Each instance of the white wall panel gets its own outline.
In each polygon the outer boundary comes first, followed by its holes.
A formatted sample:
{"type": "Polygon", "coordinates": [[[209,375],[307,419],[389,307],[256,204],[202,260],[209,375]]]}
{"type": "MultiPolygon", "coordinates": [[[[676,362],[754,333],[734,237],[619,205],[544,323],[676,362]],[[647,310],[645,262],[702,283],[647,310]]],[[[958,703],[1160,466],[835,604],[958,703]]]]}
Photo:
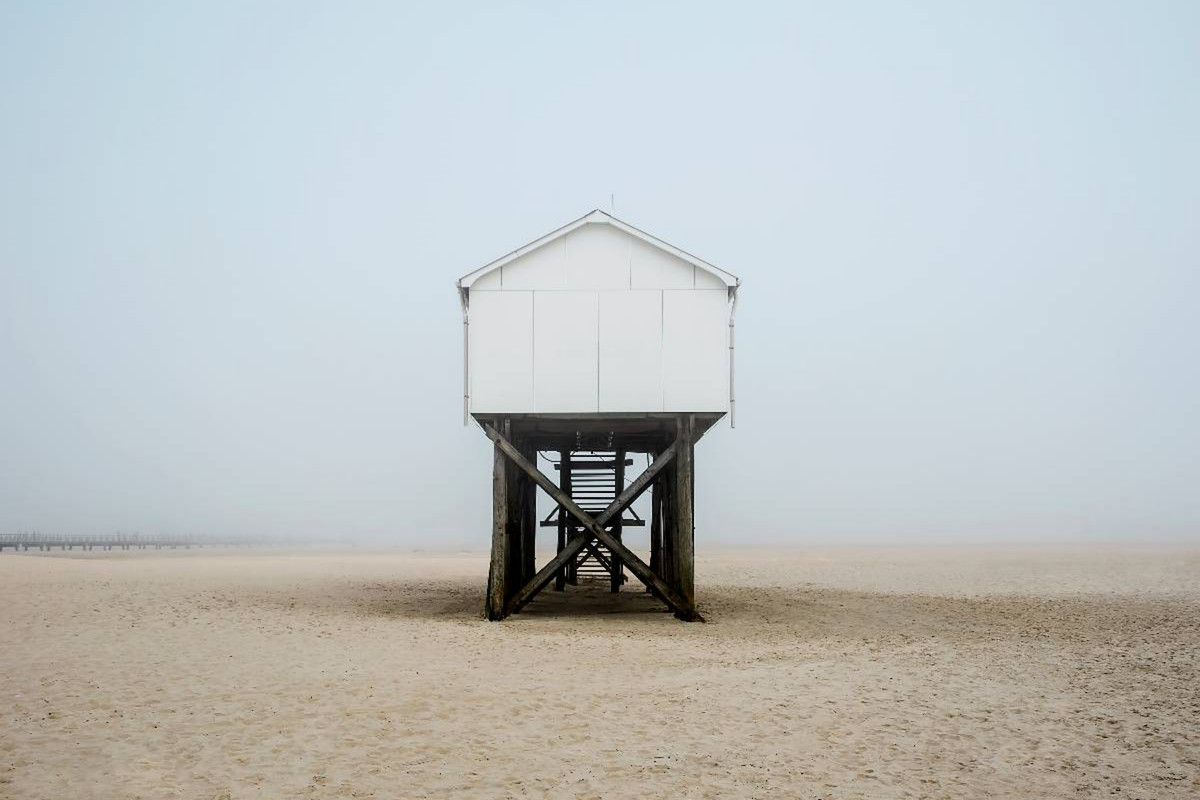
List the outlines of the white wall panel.
{"type": "Polygon", "coordinates": [[[722,280],[664,250],[605,223],[587,224],[477,279],[470,291],[469,353],[471,410],[477,413],[522,413],[719,412],[728,410],[728,293],[722,280]]]}
{"type": "Polygon", "coordinates": [[[613,291],[599,293],[600,365],[599,376],[600,412],[646,412],[661,411],[663,406],[662,381],[662,292],[653,290],[613,291]]]}
{"type": "Polygon", "coordinates": [[[539,413],[594,412],[598,410],[598,297],[596,292],[576,291],[534,292],[534,317],[535,335],[534,358],[534,411],[539,413]]]}
{"type": "Polygon", "coordinates": [[[504,412],[518,413],[531,411],[533,406],[533,292],[470,291],[470,317],[469,334],[471,411],[481,413],[504,412]]]}
{"type": "Polygon", "coordinates": [[[631,287],[637,289],[689,289],[694,287],[694,266],[644,241],[629,237],[631,241],[631,287]]]}
{"type": "Polygon", "coordinates": [[[727,293],[723,287],[719,290],[667,290],[663,292],[663,366],[664,410],[670,412],[726,411],[728,406],[727,293]]]}
{"type": "Polygon", "coordinates": [[[503,268],[488,273],[476,280],[472,286],[472,291],[478,290],[482,291],[491,290],[499,290],[501,287],[501,279],[503,268]]]}
{"type": "Polygon", "coordinates": [[[695,288],[700,289],[716,289],[727,290],[726,284],[722,280],[711,273],[699,268],[695,268],[695,288]]]}
{"type": "Polygon", "coordinates": [[[503,277],[503,290],[550,289],[560,289],[564,287],[564,270],[566,258],[566,238],[564,237],[547,244],[502,267],[503,277]]]}
{"type": "Polygon", "coordinates": [[[570,289],[627,289],[630,285],[630,244],[633,238],[608,224],[589,224],[563,237],[566,244],[566,261],[564,273],[564,287],[570,289]]]}

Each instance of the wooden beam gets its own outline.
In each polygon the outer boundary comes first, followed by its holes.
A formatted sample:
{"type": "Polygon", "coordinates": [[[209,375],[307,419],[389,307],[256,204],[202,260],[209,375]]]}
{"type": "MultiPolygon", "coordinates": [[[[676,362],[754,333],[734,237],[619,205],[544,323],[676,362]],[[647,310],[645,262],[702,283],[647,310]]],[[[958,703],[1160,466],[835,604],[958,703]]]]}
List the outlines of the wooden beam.
{"type": "Polygon", "coordinates": [[[675,511],[674,581],[673,586],[684,603],[690,606],[694,604],[694,424],[691,415],[679,415],[677,422],[675,476],[673,491],[675,511]]]}
{"type": "Polygon", "coordinates": [[[585,548],[605,570],[611,571],[613,567],[611,561],[607,558],[604,555],[593,542],[589,540],[585,544],[585,548]]]}
{"type": "MultiPolygon", "coordinates": [[[[521,581],[513,586],[514,590],[528,581],[536,574],[536,555],[537,513],[536,509],[537,497],[537,486],[526,477],[521,483],[522,487],[521,547],[522,559],[520,573],[521,581]]],[[[537,452],[527,440],[523,445],[522,452],[531,462],[536,464],[537,452]]]]}
{"type": "Polygon", "coordinates": [[[650,466],[597,517],[593,518],[581,509],[552,482],[532,464],[502,435],[492,425],[484,425],[485,433],[503,453],[584,526],[586,530],[572,539],[564,550],[538,572],[536,576],[513,596],[506,609],[513,614],[531,600],[549,581],[558,569],[583,548],[588,531],[625,563],[643,583],[654,588],[680,619],[703,621],[692,605],[680,598],[675,590],[651,571],[639,557],[610,535],[604,526],[614,516],[619,514],[647,488],[654,476],[676,456],[676,445],[668,446],[650,466]]]}
{"type": "Polygon", "coordinates": [[[509,525],[508,514],[508,462],[503,450],[497,444],[494,449],[493,477],[492,542],[487,592],[485,604],[485,614],[489,620],[499,620],[505,616],[508,597],[507,584],[509,569],[508,560],[510,548],[508,538],[509,525]]]}
{"type": "MultiPolygon", "coordinates": [[[[591,461],[585,461],[574,462],[573,468],[576,472],[592,470],[611,469],[617,465],[617,460],[591,461]]],[[[633,465],[633,458],[626,458],[623,463],[627,466],[633,465]]],[[[559,470],[561,466],[555,465],[554,469],[559,470]]]]}
{"type": "Polygon", "coordinates": [[[661,577],[665,577],[662,566],[663,562],[662,543],[662,515],[661,510],[662,502],[661,477],[655,481],[652,490],[651,500],[650,561],[650,568],[661,577]]]}
{"type": "MultiPolygon", "coordinates": [[[[560,450],[560,484],[565,493],[570,494],[572,477],[571,462],[572,452],[568,449],[560,450]]],[[[557,546],[556,555],[562,553],[566,547],[567,541],[567,513],[562,507],[557,506],[557,546]]],[[[565,567],[556,572],[554,578],[554,587],[556,591],[564,591],[567,577],[565,567]]]]}
{"type": "MultiPolygon", "coordinates": [[[[620,494],[624,487],[624,476],[626,463],[625,450],[618,450],[615,455],[614,462],[614,497],[620,494]]],[[[610,592],[618,593],[624,581],[624,573],[621,559],[616,554],[612,554],[610,566],[610,592]]],[[[623,537],[623,528],[622,524],[623,514],[619,514],[613,519],[612,534],[616,540],[621,541],[623,537]]]]}

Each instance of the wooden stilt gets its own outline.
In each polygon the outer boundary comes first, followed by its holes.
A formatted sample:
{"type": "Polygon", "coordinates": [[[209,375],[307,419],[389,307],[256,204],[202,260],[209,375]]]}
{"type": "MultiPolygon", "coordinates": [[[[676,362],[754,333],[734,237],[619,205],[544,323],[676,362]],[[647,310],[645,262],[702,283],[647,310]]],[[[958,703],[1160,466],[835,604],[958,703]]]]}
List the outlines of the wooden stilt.
{"type": "MultiPolygon", "coordinates": [[[[561,489],[569,496],[571,492],[571,452],[568,448],[560,451],[560,469],[559,480],[561,489]]],[[[558,534],[557,553],[561,554],[566,546],[568,535],[568,516],[566,510],[560,507],[558,514],[558,534]]],[[[554,587],[556,591],[564,591],[567,578],[567,571],[570,567],[564,567],[555,574],[554,587]]]]}
{"type": "Polygon", "coordinates": [[[534,578],[514,595],[508,607],[511,612],[517,611],[551,581],[566,559],[573,558],[586,543],[585,537],[590,533],[614,555],[620,558],[642,582],[653,588],[656,594],[666,602],[680,619],[703,621],[694,606],[684,601],[674,589],[653,573],[641,558],[615,539],[606,528],[607,523],[620,514],[645,490],[658,472],[675,458],[676,446],[670,446],[628,487],[603,511],[595,518],[586,512],[570,497],[566,495],[498,431],[490,425],[484,425],[484,431],[509,459],[568,511],[585,530],[581,535],[573,537],[563,552],[540,570],[534,578]]]}
{"type": "MultiPolygon", "coordinates": [[[[485,612],[488,620],[500,620],[506,615],[506,603],[509,594],[508,587],[510,542],[509,537],[508,480],[511,471],[509,461],[498,443],[494,449],[493,476],[493,519],[492,544],[485,612]]],[[[508,433],[508,421],[504,420],[499,423],[503,432],[508,433]]]]}
{"type": "Polygon", "coordinates": [[[662,500],[660,504],[660,511],[662,518],[663,541],[662,568],[661,576],[668,585],[674,585],[676,573],[674,557],[675,549],[677,516],[675,512],[674,502],[675,470],[673,464],[663,474],[660,481],[660,488],[662,492],[662,500]]]}
{"type": "MultiPolygon", "coordinates": [[[[566,567],[565,572],[567,583],[573,586],[578,585],[578,566],[577,559],[572,558],[566,567]]],[[[568,512],[566,519],[568,526],[567,532],[568,546],[571,539],[571,532],[576,529],[568,512]]],[[[572,461],[572,475],[568,481],[566,491],[567,496],[570,496],[573,489],[574,477],[573,478],[574,464],[572,461]]]]}
{"type": "MultiPolygon", "coordinates": [[[[614,485],[613,497],[619,496],[625,487],[624,482],[626,450],[615,450],[614,485]]],[[[610,569],[610,592],[618,593],[625,579],[622,562],[618,554],[614,553],[611,556],[610,569]]],[[[612,528],[612,534],[616,540],[622,541],[623,535],[623,512],[614,518],[612,528]]]]}
{"type": "MultiPolygon", "coordinates": [[[[536,537],[538,522],[536,506],[537,496],[537,485],[527,476],[523,476],[522,487],[522,547],[521,580],[517,586],[524,586],[536,573],[536,537]]],[[[524,455],[533,463],[537,463],[537,451],[532,442],[528,442],[522,449],[524,455]]]]}
{"type": "MultiPolygon", "coordinates": [[[[525,584],[521,578],[524,568],[524,500],[526,500],[526,477],[509,458],[509,555],[508,564],[509,570],[508,593],[504,596],[507,602],[517,588],[525,584]]],[[[523,450],[522,440],[510,430],[510,440],[518,450],[523,450]]]]}
{"type": "Polygon", "coordinates": [[[651,490],[650,568],[653,572],[661,577],[665,577],[663,573],[662,534],[662,480],[661,475],[653,484],[651,490]]]}
{"type": "Polygon", "coordinates": [[[674,582],[672,586],[681,600],[689,608],[694,607],[694,507],[693,503],[694,423],[691,415],[681,415],[677,418],[676,435],[675,479],[673,488],[674,524],[674,582]]]}

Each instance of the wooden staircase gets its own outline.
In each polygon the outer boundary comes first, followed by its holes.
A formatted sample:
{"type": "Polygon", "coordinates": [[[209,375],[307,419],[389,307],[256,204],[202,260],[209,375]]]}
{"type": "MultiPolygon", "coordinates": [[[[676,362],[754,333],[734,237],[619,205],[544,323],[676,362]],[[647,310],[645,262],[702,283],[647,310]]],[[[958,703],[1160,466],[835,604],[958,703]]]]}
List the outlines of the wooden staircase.
{"type": "MultiPolygon", "coordinates": [[[[625,467],[632,465],[632,459],[626,459],[624,451],[589,451],[573,451],[553,465],[560,475],[560,485],[581,509],[594,517],[606,509],[625,487],[625,467]]],[[[614,592],[627,580],[622,565],[614,560],[608,548],[593,537],[566,571],[565,582],[575,584],[581,581],[608,581],[614,592]]],[[[541,526],[556,526],[564,522],[566,539],[576,535],[581,529],[564,510],[558,509],[542,522],[541,526]]],[[[629,508],[623,517],[608,524],[606,528],[620,540],[623,527],[644,526],[645,522],[629,508]]]]}

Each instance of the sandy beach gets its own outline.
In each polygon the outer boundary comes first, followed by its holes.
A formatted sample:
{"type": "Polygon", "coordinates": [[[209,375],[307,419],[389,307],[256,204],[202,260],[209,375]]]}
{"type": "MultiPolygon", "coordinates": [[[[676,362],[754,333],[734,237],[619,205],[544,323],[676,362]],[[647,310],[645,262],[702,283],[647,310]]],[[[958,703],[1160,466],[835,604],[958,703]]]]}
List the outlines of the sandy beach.
{"type": "Polygon", "coordinates": [[[151,551],[0,555],[0,669],[6,681],[0,711],[0,798],[581,797],[945,798],[1056,797],[1194,798],[1200,795],[1200,547],[981,547],[699,550],[696,591],[708,624],[680,624],[631,583],[616,597],[598,587],[546,593],[524,613],[498,624],[480,619],[486,569],[485,554],[349,550],[151,551]]]}

